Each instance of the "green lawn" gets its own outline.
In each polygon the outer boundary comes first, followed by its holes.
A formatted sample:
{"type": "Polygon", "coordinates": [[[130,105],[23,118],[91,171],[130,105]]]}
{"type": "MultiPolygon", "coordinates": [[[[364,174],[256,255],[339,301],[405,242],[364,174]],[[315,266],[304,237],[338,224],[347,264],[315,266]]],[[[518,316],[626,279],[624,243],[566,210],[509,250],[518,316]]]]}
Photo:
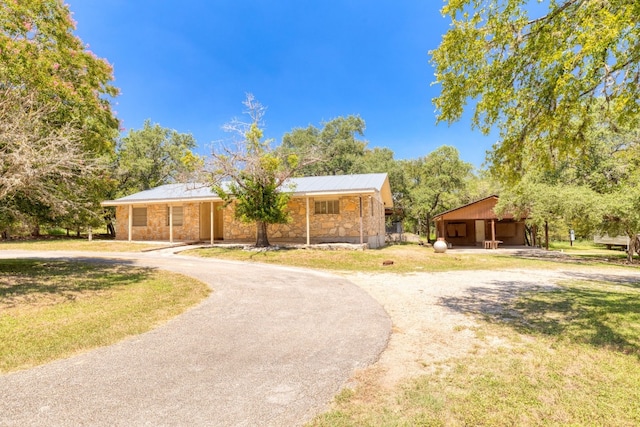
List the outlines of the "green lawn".
{"type": "Polygon", "coordinates": [[[217,247],[189,250],[181,253],[187,255],[286,265],[319,269],[325,269],[350,272],[356,271],[404,273],[427,271],[476,270],[492,270],[508,268],[546,268],[550,269],[572,265],[580,266],[579,261],[585,260],[591,265],[607,268],[614,266],[602,257],[590,259],[577,253],[571,260],[566,256],[555,258],[529,257],[510,254],[500,250],[490,253],[479,251],[475,253],[462,253],[451,250],[443,254],[436,254],[432,248],[412,244],[388,245],[380,249],[359,251],[343,250],[299,249],[286,249],[262,251],[253,251],[236,248],[217,247]],[[393,261],[393,265],[384,265],[383,261],[393,261]]]}
{"type": "Polygon", "coordinates": [[[172,273],[129,266],[60,261],[24,260],[0,260],[0,373],[27,368],[100,346],[112,344],[128,336],[140,334],[181,313],[207,296],[210,291],[206,285],[193,279],[172,273]]]}
{"type": "Polygon", "coordinates": [[[51,238],[47,239],[36,239],[20,240],[0,241],[0,250],[29,250],[52,251],[84,251],[107,252],[137,252],[160,247],[160,244],[131,242],[108,240],[94,240],[67,238],[51,238]]]}

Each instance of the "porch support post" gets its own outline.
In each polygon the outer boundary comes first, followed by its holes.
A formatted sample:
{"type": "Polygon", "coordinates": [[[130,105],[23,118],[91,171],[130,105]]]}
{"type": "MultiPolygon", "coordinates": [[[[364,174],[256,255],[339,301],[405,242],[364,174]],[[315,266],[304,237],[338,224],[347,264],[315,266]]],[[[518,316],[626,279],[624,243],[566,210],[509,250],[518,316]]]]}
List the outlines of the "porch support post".
{"type": "Polygon", "coordinates": [[[362,196],[360,196],[359,198],[359,202],[360,228],[360,244],[364,244],[363,216],[363,203],[362,196]]]}
{"type": "Polygon", "coordinates": [[[306,245],[310,245],[310,201],[308,195],[306,198],[306,245]]]}
{"type": "Polygon", "coordinates": [[[131,242],[132,240],[132,229],[133,217],[132,219],[133,211],[133,207],[134,206],[130,205],[128,207],[128,241],[131,242]]]}
{"type": "Polygon", "coordinates": [[[214,203],[212,200],[210,203],[210,244],[213,245],[215,236],[214,235],[215,230],[214,225],[214,203]]]}
{"type": "Polygon", "coordinates": [[[491,221],[491,225],[492,241],[494,241],[496,240],[495,225],[495,221],[493,218],[491,221]]]}
{"type": "Polygon", "coordinates": [[[169,205],[169,223],[170,239],[170,243],[173,243],[173,206],[171,205],[169,205]]]}

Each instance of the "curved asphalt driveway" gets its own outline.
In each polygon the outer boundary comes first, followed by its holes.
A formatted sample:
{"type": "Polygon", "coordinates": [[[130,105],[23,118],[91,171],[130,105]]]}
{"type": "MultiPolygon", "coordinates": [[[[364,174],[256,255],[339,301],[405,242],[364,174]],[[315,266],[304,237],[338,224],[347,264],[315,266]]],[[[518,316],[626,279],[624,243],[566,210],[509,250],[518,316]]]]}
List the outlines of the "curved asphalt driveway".
{"type": "Polygon", "coordinates": [[[74,426],[83,425],[133,426],[137,425],[166,426],[287,426],[300,425],[325,409],[333,397],[357,369],[373,363],[386,346],[391,327],[390,319],[380,305],[360,288],[337,276],[307,270],[188,257],[164,253],[116,254],[0,251],[1,258],[32,257],[101,260],[108,259],[183,273],[208,283],[215,290],[204,302],[156,329],[113,345],[28,370],[0,376],[0,426],[74,426]]]}

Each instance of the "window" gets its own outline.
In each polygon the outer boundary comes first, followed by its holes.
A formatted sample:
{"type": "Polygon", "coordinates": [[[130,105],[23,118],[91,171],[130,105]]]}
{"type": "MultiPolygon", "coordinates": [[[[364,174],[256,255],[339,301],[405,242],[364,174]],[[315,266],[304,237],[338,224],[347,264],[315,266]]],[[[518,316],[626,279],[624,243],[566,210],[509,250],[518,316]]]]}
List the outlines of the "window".
{"type": "Polygon", "coordinates": [[[447,226],[447,237],[453,238],[458,237],[466,237],[466,223],[448,223],[447,226]]]}
{"type": "Polygon", "coordinates": [[[132,225],[135,226],[146,226],[147,224],[147,209],[146,207],[142,207],[140,208],[133,208],[132,211],[132,225]]]}
{"type": "MultiPolygon", "coordinates": [[[[183,224],[183,207],[181,206],[174,206],[173,209],[173,226],[182,226],[183,224]]],[[[170,211],[170,207],[168,205],[167,207],[166,222],[166,226],[169,226],[170,211]]]]}
{"type": "Polygon", "coordinates": [[[339,200],[323,200],[321,201],[315,201],[315,214],[339,214],[339,200]]]}

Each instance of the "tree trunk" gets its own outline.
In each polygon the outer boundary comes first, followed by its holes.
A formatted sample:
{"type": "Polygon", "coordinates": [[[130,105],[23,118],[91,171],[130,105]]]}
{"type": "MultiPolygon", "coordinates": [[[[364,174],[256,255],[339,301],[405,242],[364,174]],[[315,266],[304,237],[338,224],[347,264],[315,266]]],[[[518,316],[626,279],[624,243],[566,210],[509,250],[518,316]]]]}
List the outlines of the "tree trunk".
{"type": "Polygon", "coordinates": [[[549,249],[549,230],[548,223],[549,222],[545,221],[545,247],[548,252],[549,249]]]}
{"type": "Polygon", "coordinates": [[[426,218],[426,234],[428,243],[430,243],[432,242],[431,237],[431,221],[429,215],[427,215],[426,218]]]}
{"type": "Polygon", "coordinates": [[[640,240],[635,233],[631,235],[629,235],[629,244],[627,254],[627,261],[630,263],[634,262],[633,261],[633,256],[636,252],[640,253],[640,240]]]}
{"type": "Polygon", "coordinates": [[[111,237],[115,237],[116,233],[115,228],[110,219],[107,223],[107,228],[108,232],[111,237]]]}
{"type": "Polygon", "coordinates": [[[256,223],[257,227],[257,234],[256,247],[269,247],[270,245],[269,240],[268,242],[267,227],[267,223],[261,221],[257,221],[256,223]]]}

